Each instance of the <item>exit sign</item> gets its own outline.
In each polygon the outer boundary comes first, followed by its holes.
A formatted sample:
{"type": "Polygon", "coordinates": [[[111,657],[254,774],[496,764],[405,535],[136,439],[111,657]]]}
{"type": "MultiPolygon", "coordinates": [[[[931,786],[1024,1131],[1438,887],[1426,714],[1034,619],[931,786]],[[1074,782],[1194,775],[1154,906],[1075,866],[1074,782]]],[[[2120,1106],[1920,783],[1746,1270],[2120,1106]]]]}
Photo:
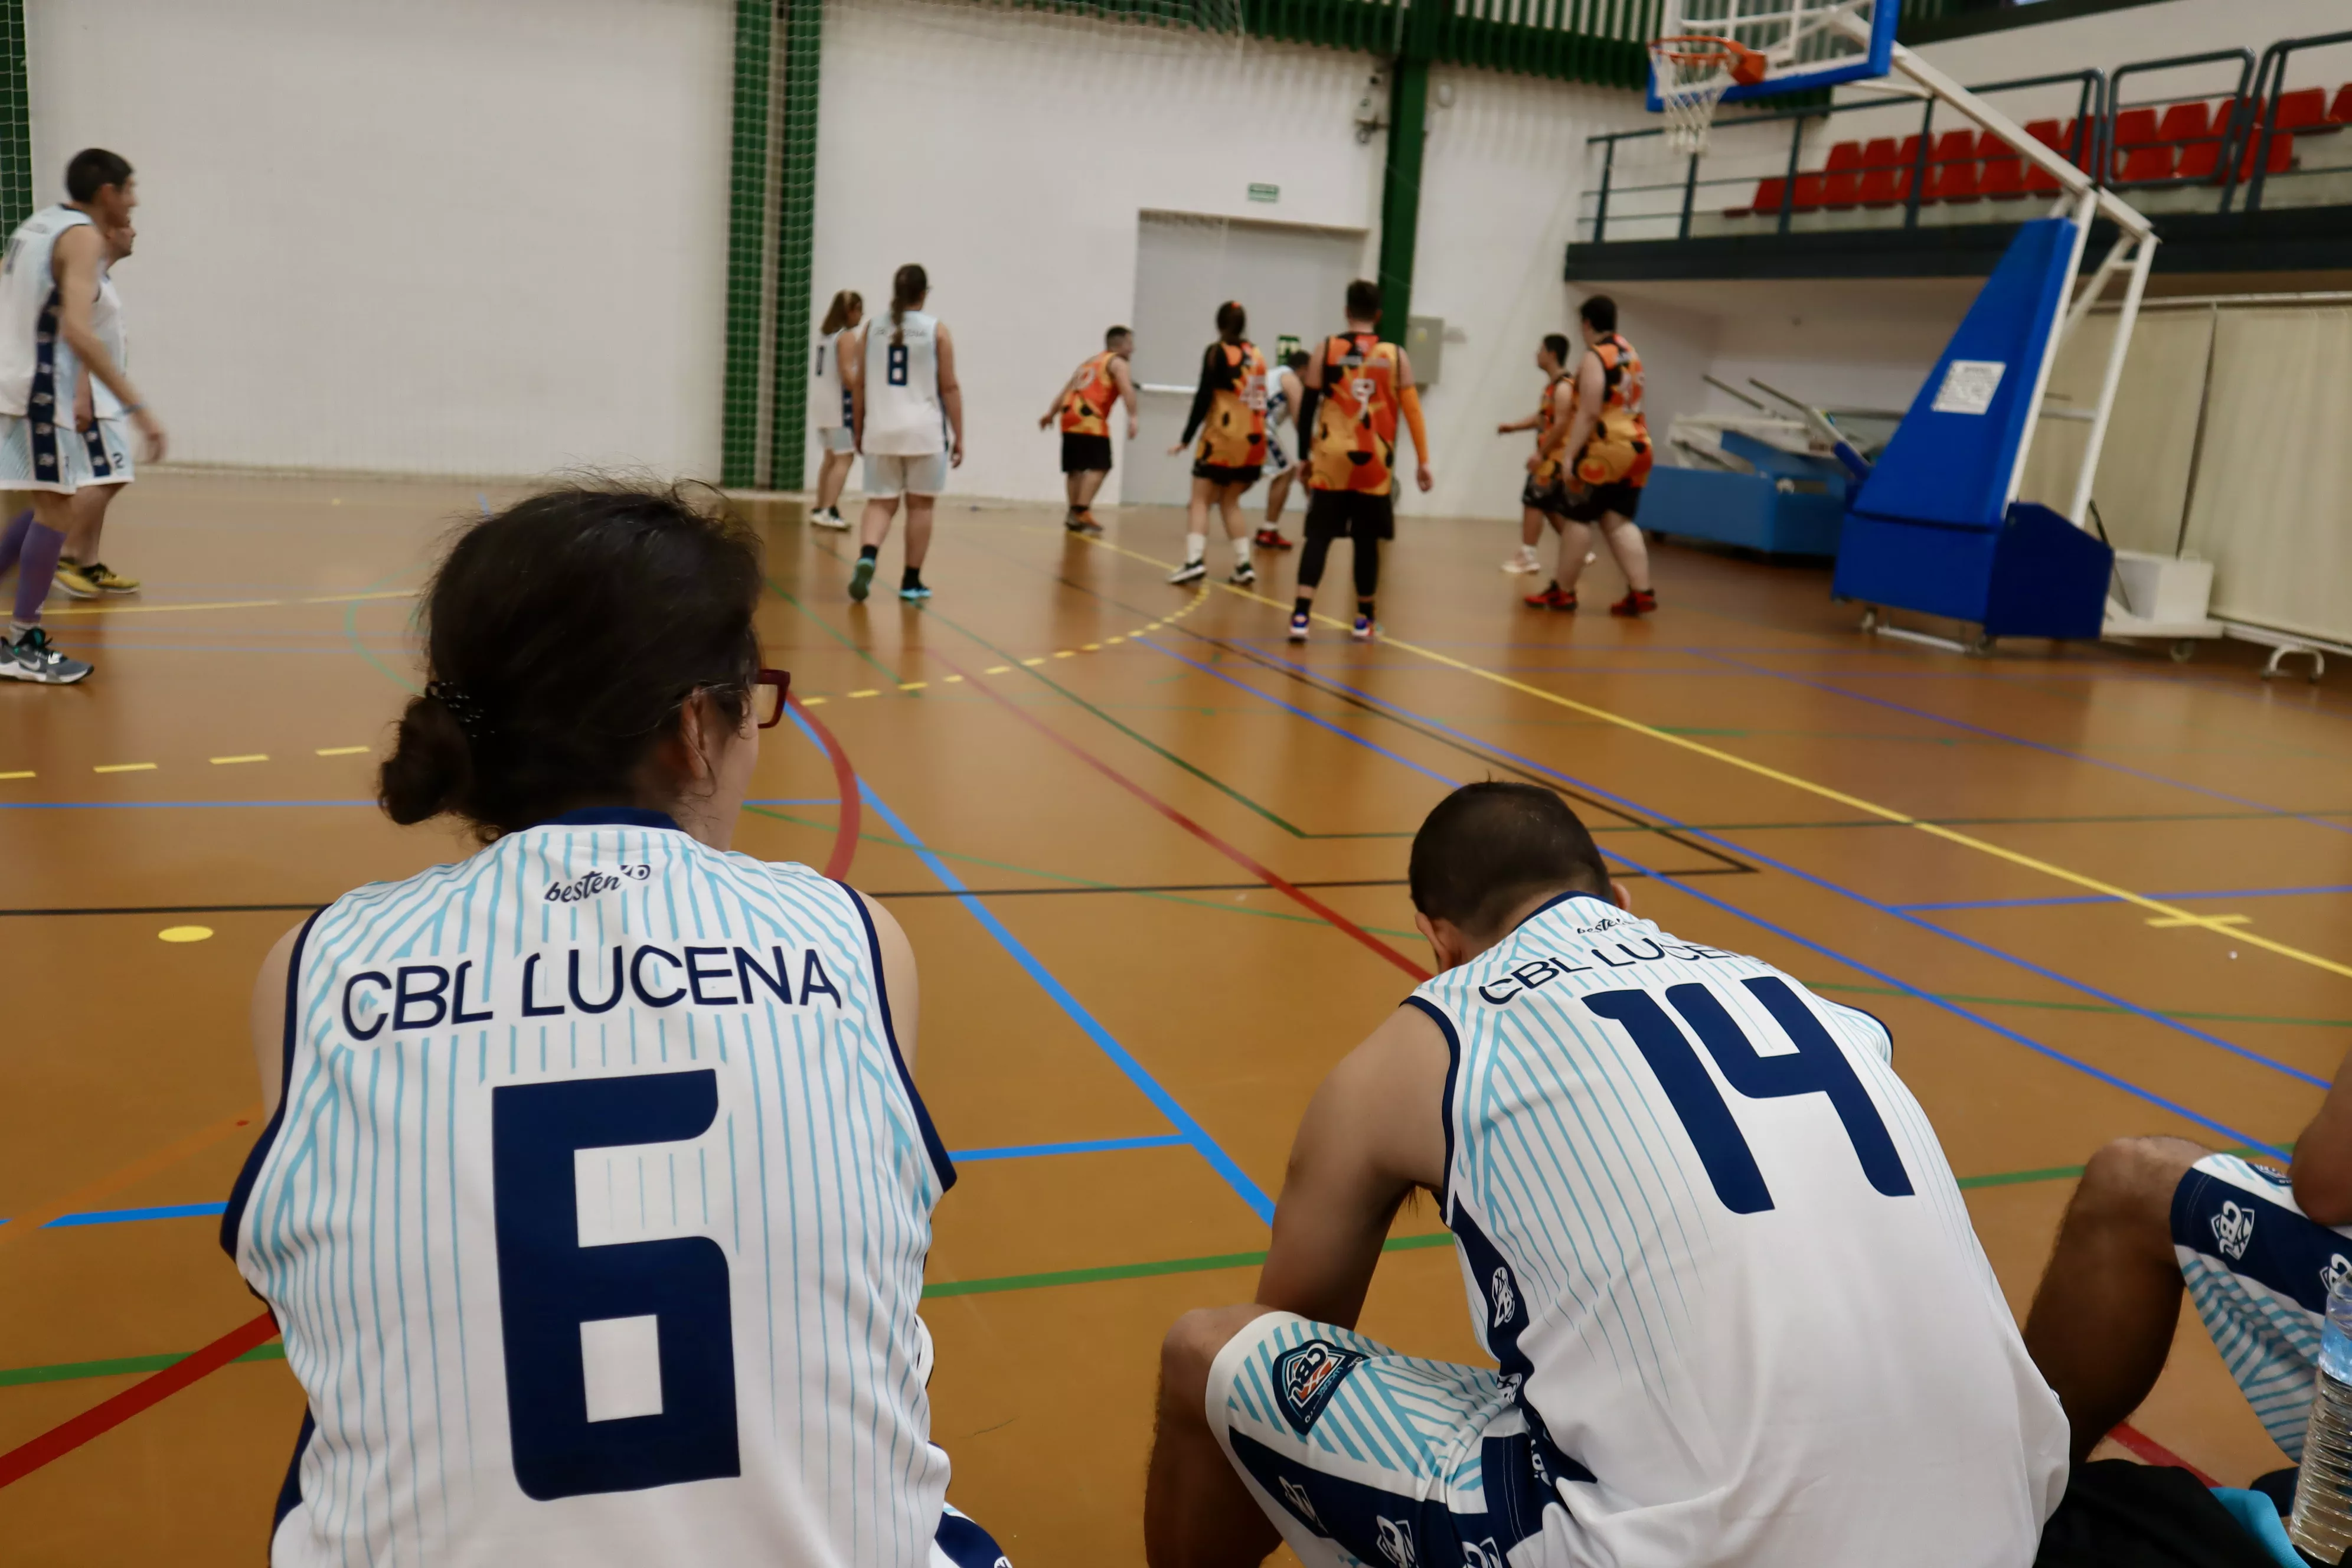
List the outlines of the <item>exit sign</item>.
{"type": "Polygon", "coordinates": [[[1253,183],[1248,187],[1248,199],[1254,203],[1274,204],[1279,201],[1279,186],[1273,184],[1253,183]]]}

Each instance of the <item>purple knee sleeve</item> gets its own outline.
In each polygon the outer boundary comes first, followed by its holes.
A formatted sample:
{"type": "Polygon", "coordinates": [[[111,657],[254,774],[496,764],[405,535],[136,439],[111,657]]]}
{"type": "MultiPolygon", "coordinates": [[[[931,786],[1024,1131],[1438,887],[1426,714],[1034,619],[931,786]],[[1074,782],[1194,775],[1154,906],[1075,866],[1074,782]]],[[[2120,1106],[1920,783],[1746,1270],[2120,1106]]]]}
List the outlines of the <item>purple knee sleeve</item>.
{"type": "Polygon", "coordinates": [[[65,534],[33,522],[22,545],[19,577],[15,597],[15,619],[27,625],[37,622],[49,590],[65,542],[65,534]]]}

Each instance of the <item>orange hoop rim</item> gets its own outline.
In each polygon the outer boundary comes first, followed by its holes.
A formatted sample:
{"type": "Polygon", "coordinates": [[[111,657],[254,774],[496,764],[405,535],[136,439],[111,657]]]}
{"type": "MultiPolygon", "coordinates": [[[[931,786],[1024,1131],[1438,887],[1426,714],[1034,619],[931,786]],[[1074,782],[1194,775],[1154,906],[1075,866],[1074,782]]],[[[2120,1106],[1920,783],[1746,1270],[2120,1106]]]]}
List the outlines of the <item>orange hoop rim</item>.
{"type": "Polygon", "coordinates": [[[1680,67],[1721,62],[1727,63],[1729,75],[1737,85],[1752,86],[1763,81],[1769,63],[1766,55],[1728,37],[1711,35],[1681,35],[1657,38],[1649,46],[1653,56],[1680,67]]]}

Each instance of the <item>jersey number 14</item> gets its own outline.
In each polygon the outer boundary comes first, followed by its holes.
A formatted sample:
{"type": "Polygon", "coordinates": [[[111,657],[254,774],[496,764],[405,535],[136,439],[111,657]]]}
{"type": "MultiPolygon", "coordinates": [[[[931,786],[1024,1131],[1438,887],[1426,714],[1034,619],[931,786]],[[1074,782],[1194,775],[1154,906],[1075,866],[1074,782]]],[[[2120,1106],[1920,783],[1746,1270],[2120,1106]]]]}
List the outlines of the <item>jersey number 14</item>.
{"type": "MultiPolygon", "coordinates": [[[[1765,975],[1742,982],[1796,1047],[1793,1053],[1760,1054],[1706,984],[1689,982],[1666,988],[1666,999],[1697,1036],[1729,1086],[1742,1097],[1762,1100],[1820,1092],[1830,1100],[1873,1188],[1888,1196],[1910,1195],[1914,1190],[1877,1108],[1846,1057],[1815,1016],[1781,979],[1765,975]]],[[[1759,1166],[1732,1112],[1685,1034],[1648,991],[1629,989],[1591,994],[1582,999],[1589,1011],[1623,1025],[1673,1105],[1720,1200],[1736,1214],[1758,1213],[1776,1207],[1759,1166]]]]}

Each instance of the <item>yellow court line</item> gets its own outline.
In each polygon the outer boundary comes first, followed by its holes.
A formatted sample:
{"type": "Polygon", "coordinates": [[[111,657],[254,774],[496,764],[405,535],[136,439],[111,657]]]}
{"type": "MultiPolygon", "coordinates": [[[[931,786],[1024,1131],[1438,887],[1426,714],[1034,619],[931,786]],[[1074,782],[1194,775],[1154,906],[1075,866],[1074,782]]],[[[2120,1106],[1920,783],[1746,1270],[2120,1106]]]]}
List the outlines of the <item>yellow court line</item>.
{"type": "Polygon", "coordinates": [[[245,754],[210,757],[209,762],[215,765],[229,765],[249,763],[265,763],[270,760],[267,753],[245,754]]]}
{"type": "Polygon", "coordinates": [[[360,754],[369,752],[373,748],[364,745],[317,748],[314,754],[323,757],[360,754]]]}
{"type": "Polygon", "coordinates": [[[151,762],[117,764],[95,765],[91,770],[97,773],[113,773],[141,771],[155,771],[160,764],[151,762]]]}
{"type": "MultiPolygon", "coordinates": [[[[1505,688],[1880,818],[2136,906],[2184,927],[2199,927],[2349,979],[2351,967],[2238,927],[2217,923],[2216,918],[2191,913],[2147,896],[1836,789],[1706,744],[1607,710],[1573,700],[1452,657],[1398,639],[1382,637],[1385,645],[1505,688]]],[[[1289,606],[1236,585],[1217,584],[1224,592],[1282,610],[1289,606]]],[[[1159,567],[1169,563],[1097,539],[1087,542],[1159,567]]],[[[1326,626],[1343,629],[1347,623],[1320,614],[1313,617],[1326,626]]]]}
{"type": "Polygon", "coordinates": [[[102,616],[134,614],[346,604],[415,597],[420,590],[411,589],[336,595],[175,604],[108,605],[57,608],[46,611],[45,617],[102,616]]]}
{"type": "Polygon", "coordinates": [[[8,780],[29,779],[37,776],[36,772],[31,770],[20,770],[22,771],[0,772],[0,780],[8,780]]]}

